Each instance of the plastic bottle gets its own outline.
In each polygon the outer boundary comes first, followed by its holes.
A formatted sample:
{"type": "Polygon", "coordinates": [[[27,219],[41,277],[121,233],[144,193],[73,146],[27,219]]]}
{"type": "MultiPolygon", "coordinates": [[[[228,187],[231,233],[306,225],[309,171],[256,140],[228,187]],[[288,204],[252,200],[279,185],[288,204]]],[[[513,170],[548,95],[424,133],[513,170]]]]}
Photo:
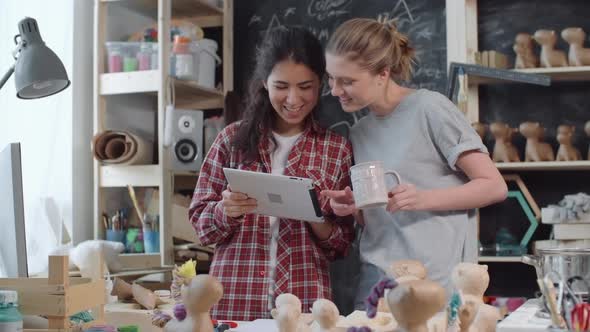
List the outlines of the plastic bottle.
{"type": "Polygon", "coordinates": [[[107,42],[108,52],[108,72],[113,73],[117,72],[121,72],[123,67],[123,63],[121,51],[119,46],[113,45],[109,45],[107,42]]]}
{"type": "Polygon", "coordinates": [[[18,309],[18,295],[16,291],[8,290],[0,290],[0,332],[23,332],[23,320],[21,315],[18,309]]]}
{"type": "Polygon", "coordinates": [[[138,68],[140,71],[143,70],[150,70],[151,68],[151,63],[152,45],[149,43],[142,43],[140,47],[140,50],[137,55],[138,64],[138,68]]]}
{"type": "Polygon", "coordinates": [[[194,57],[190,50],[190,44],[191,40],[188,38],[183,36],[177,35],[174,39],[173,47],[174,61],[175,76],[180,79],[194,79],[194,57]]]}

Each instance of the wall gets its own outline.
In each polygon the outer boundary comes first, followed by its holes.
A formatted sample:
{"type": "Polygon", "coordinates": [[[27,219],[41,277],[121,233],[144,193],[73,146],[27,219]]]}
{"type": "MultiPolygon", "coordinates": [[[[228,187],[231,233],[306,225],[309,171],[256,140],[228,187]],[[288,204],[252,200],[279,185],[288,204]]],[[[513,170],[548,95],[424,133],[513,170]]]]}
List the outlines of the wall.
{"type": "Polygon", "coordinates": [[[23,100],[16,98],[13,76],[0,91],[0,147],[12,142],[21,142],[23,170],[23,183],[28,255],[30,273],[39,272],[46,266],[48,252],[57,245],[61,236],[63,224],[76,243],[91,236],[92,169],[89,151],[92,122],[92,55],[92,1],[65,0],[46,2],[27,0],[2,0],[0,15],[0,69],[3,73],[13,62],[10,54],[14,48],[13,36],[18,33],[17,23],[27,15],[37,20],[43,40],[61,59],[72,82],[70,87],[58,94],[37,100],[23,100]]]}

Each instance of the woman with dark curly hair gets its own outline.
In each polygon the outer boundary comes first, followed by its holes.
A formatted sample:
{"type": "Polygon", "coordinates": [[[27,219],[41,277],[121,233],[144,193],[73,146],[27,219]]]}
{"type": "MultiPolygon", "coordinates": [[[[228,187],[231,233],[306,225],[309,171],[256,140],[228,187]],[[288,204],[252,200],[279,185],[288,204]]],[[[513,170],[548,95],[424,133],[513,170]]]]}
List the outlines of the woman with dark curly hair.
{"type": "Polygon", "coordinates": [[[211,311],[214,318],[248,321],[261,318],[269,318],[276,296],[289,292],[300,298],[303,311],[308,311],[316,299],[331,298],[328,261],[346,254],[354,236],[352,217],[335,217],[326,199],[320,202],[325,220],[323,224],[257,215],[253,212],[257,205],[255,200],[228,187],[222,168],[227,167],[245,170],[309,178],[313,180],[317,190],[342,190],[349,184],[349,171],[352,156],[350,143],[344,138],[319,126],[316,120],[321,83],[325,70],[324,52],[319,42],[311,33],[299,28],[287,28],[273,33],[258,50],[256,57],[257,62],[249,92],[243,120],[229,125],[219,134],[208,153],[202,166],[190,209],[190,219],[202,244],[216,244],[210,273],[224,285],[224,297],[211,311]]]}

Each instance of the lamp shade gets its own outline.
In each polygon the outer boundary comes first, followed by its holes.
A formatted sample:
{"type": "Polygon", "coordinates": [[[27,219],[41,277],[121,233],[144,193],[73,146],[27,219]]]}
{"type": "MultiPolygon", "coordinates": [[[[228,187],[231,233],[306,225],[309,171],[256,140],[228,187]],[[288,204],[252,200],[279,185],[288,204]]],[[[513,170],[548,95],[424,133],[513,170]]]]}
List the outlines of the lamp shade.
{"type": "Polygon", "coordinates": [[[15,84],[17,92],[17,97],[24,99],[33,99],[48,96],[60,92],[69,86],[70,82],[64,67],[61,61],[55,53],[45,45],[40,35],[37,23],[35,19],[27,17],[19,22],[19,29],[22,45],[19,55],[17,59],[14,72],[15,76],[15,84]]]}

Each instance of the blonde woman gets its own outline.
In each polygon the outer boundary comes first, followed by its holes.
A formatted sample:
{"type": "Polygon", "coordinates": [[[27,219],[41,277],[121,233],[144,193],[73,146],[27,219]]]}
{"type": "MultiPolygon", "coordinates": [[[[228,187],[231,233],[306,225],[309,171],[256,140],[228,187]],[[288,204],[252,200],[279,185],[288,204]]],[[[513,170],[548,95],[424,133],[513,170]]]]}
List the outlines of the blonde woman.
{"type": "Polygon", "coordinates": [[[327,71],[332,95],[338,98],[344,112],[354,112],[366,108],[371,112],[352,127],[350,134],[355,163],[379,160],[389,169],[398,170],[403,183],[391,190],[387,207],[356,210],[351,188],[339,191],[324,191],[323,195],[327,196],[335,213],[342,216],[354,214],[358,222],[364,225],[360,241],[361,273],[355,306],[360,307],[369,290],[389,268],[392,262],[401,259],[415,259],[425,263],[430,279],[440,282],[449,291],[451,270],[460,261],[476,261],[476,222],[473,209],[504,200],[507,194],[507,187],[502,177],[490,159],[486,147],[463,115],[445,96],[433,91],[403,87],[397,83],[410,77],[414,56],[407,37],[399,32],[394,25],[361,18],[350,20],[342,24],[331,37],[326,48],[327,71]]]}

